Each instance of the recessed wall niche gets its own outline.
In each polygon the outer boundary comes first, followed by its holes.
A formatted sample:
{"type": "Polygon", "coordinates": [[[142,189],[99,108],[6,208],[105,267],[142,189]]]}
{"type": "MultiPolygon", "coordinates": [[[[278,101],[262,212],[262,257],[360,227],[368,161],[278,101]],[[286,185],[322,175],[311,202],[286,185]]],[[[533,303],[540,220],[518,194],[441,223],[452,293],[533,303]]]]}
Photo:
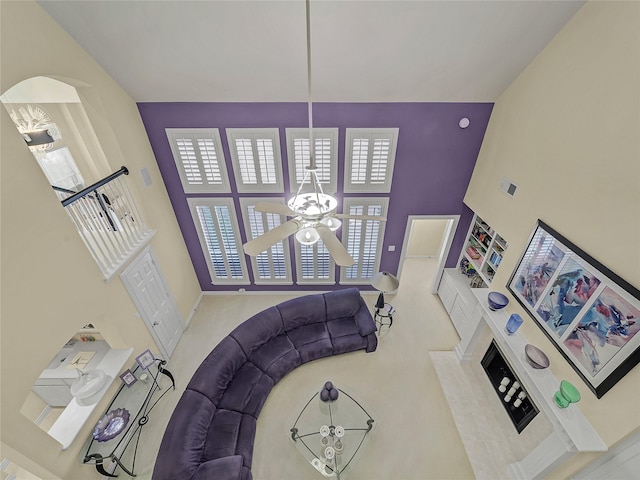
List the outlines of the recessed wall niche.
{"type": "Polygon", "coordinates": [[[72,400],[71,387],[78,377],[78,371],[88,371],[96,368],[112,348],[93,324],[88,324],[79,329],[57,352],[47,365],[43,365],[43,369],[28,395],[20,411],[25,416],[43,430],[48,432],[72,400]]]}

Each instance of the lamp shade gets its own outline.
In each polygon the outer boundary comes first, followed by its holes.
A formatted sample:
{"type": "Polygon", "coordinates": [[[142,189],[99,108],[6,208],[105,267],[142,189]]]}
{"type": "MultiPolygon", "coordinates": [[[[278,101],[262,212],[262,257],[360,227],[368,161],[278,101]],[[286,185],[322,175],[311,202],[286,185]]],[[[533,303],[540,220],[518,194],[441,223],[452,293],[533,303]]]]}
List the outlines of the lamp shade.
{"type": "Polygon", "coordinates": [[[378,290],[385,293],[394,291],[398,288],[399,284],[398,278],[388,272],[379,272],[374,274],[371,280],[371,285],[378,290]]]}

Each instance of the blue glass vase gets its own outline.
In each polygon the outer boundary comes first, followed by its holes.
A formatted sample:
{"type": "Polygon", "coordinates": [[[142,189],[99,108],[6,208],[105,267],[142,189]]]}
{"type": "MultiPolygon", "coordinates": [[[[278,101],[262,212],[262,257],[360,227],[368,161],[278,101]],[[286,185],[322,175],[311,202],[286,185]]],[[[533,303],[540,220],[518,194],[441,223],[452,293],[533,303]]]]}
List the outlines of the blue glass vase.
{"type": "Polygon", "coordinates": [[[509,318],[505,328],[508,334],[509,335],[513,335],[517,330],[523,322],[522,318],[517,314],[512,314],[509,318]]]}

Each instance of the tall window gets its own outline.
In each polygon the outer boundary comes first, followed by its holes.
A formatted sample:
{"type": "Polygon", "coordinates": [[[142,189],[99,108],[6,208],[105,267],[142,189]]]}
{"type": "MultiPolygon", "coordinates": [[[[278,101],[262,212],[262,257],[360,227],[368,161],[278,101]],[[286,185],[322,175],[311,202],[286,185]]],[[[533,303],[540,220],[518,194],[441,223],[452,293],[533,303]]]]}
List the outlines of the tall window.
{"type": "Polygon", "coordinates": [[[239,233],[237,220],[232,199],[228,198],[189,198],[188,200],[193,220],[197,230],[203,252],[205,256],[213,284],[248,284],[247,267],[239,233]]]}
{"type": "Polygon", "coordinates": [[[229,193],[230,189],[228,177],[218,129],[175,129],[167,128],[166,132],[183,187],[184,193],[203,193],[207,192],[224,193],[229,193]]]}
{"type": "MultiPolygon", "coordinates": [[[[318,178],[325,193],[335,193],[337,189],[337,152],[338,128],[321,128],[313,130],[315,148],[314,155],[318,178]]],[[[310,165],[310,142],[308,129],[286,129],[290,184],[290,192],[296,192],[303,180],[306,171],[306,167],[310,165]]]]}
{"type": "Polygon", "coordinates": [[[312,245],[301,245],[298,241],[295,242],[296,250],[297,284],[335,284],[335,263],[330,255],[323,242],[320,240],[312,245]]]}
{"type": "Polygon", "coordinates": [[[352,129],[348,128],[346,132],[345,165],[345,176],[344,191],[350,193],[360,192],[383,193],[390,193],[391,185],[394,167],[398,132],[398,128],[386,129],[352,129]]]}
{"type": "MultiPolygon", "coordinates": [[[[384,222],[376,220],[349,219],[343,222],[343,241],[346,245],[347,250],[355,262],[352,266],[341,268],[341,283],[367,283],[374,273],[378,271],[384,234],[384,222]]],[[[388,198],[345,198],[343,211],[352,215],[386,215],[388,204],[388,198]]]]}
{"type": "Polygon", "coordinates": [[[282,166],[278,129],[226,129],[238,193],[254,193],[275,192],[280,193],[284,191],[283,185],[282,166]]]}
{"type": "MultiPolygon", "coordinates": [[[[250,258],[255,284],[292,284],[289,245],[288,238],[277,243],[267,250],[254,257],[250,258]]],[[[245,230],[247,240],[254,239],[268,231],[281,225],[284,218],[277,214],[259,212],[255,210],[255,204],[265,198],[240,198],[245,230]]],[[[277,199],[269,199],[275,202],[277,199]]]]}

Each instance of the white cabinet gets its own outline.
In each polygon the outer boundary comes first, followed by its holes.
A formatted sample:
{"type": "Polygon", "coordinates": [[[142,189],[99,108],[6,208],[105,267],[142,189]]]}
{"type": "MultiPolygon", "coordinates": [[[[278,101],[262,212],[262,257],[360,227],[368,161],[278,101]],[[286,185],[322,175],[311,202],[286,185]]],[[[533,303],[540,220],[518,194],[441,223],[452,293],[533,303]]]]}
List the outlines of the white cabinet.
{"type": "Polygon", "coordinates": [[[438,294],[458,333],[462,340],[466,339],[473,335],[482,317],[482,312],[477,304],[477,300],[470,290],[468,277],[462,274],[456,269],[445,269],[438,290],[438,294]]]}

